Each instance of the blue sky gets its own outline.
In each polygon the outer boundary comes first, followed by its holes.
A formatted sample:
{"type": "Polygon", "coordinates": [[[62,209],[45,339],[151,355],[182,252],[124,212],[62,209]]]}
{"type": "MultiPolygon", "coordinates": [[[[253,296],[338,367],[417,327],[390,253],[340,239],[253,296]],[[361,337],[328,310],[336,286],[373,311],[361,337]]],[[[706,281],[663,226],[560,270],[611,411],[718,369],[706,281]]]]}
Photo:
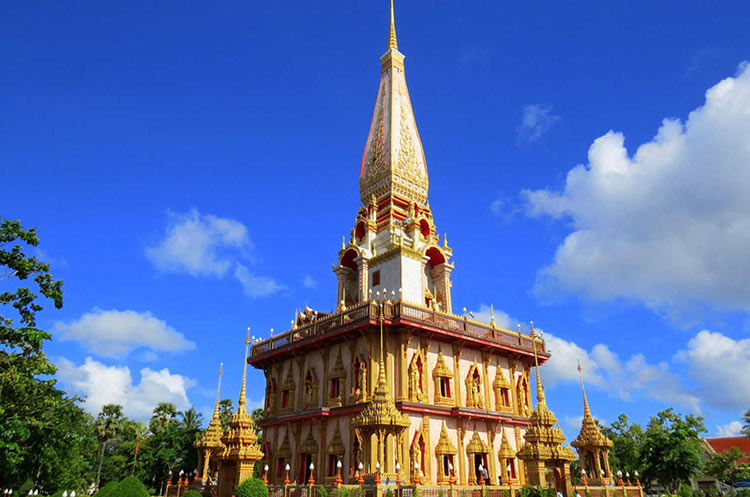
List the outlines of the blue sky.
{"type": "MultiPolygon", "coordinates": [[[[238,396],[246,326],[259,336],[286,329],[295,309],[307,305],[327,311],[335,306],[335,279],[331,270],[342,235],[350,231],[359,203],[358,170],[379,82],[379,57],[386,49],[388,2],[4,2],[0,9],[0,112],[0,167],[3,182],[0,215],[39,228],[41,254],[65,282],[65,308],[43,312],[39,323],[55,335],[47,349],[67,390],[88,396],[89,409],[120,399],[132,416],[144,416],[158,399],[211,412],[219,361],[226,363],[222,398],[238,396]]],[[[746,288],[750,174],[750,73],[742,62],[750,58],[746,2],[415,2],[395,2],[399,47],[406,56],[406,74],[430,175],[430,199],[438,230],[447,233],[455,254],[453,305],[480,312],[492,304],[510,325],[531,320],[547,333],[554,360],[542,369],[550,404],[569,438],[582,411],[574,360],[582,358],[593,413],[609,423],[624,411],[640,423],[669,404],[705,415],[710,434],[733,432],[741,412],[750,409],[750,295],[746,288]]],[[[258,404],[262,398],[262,373],[252,371],[248,398],[258,404]]]]}

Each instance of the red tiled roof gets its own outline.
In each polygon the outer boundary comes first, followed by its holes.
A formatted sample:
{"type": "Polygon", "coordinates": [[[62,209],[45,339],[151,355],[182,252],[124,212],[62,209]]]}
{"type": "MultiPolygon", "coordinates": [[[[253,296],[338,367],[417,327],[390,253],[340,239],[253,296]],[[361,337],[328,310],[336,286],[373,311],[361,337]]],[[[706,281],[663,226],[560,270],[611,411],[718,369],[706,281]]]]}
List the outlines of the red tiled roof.
{"type": "Polygon", "coordinates": [[[713,450],[719,453],[725,452],[729,450],[733,447],[736,447],[744,453],[749,456],[740,460],[740,462],[750,462],[750,438],[746,436],[738,436],[734,437],[721,437],[705,438],[706,442],[713,448],[713,450]]]}

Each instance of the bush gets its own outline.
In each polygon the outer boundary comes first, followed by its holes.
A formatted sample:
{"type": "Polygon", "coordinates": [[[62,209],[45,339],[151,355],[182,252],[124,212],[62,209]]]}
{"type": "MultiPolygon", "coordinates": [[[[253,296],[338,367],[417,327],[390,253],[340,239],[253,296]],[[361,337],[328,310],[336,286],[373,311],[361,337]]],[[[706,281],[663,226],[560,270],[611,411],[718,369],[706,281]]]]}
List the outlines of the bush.
{"type": "MultiPolygon", "coordinates": [[[[351,490],[350,497],[364,497],[362,488],[358,486],[352,489],[351,490]]],[[[418,497],[420,496],[416,495],[412,497],[418,497]]]]}
{"type": "Polygon", "coordinates": [[[123,479],[117,486],[111,497],[150,497],[147,489],[143,483],[138,479],[129,475],[123,479]]]}
{"type": "Polygon", "coordinates": [[[236,497],[269,497],[269,492],[267,487],[263,482],[263,481],[257,478],[248,478],[237,486],[235,493],[236,497]]]}
{"type": "Polygon", "coordinates": [[[184,493],[182,497],[202,497],[202,494],[196,490],[191,489],[184,493]]]}
{"type": "Polygon", "coordinates": [[[49,497],[62,497],[64,490],[62,489],[60,489],[58,490],[49,497]]]}
{"type": "Polygon", "coordinates": [[[520,492],[520,497],[556,497],[556,493],[554,489],[550,488],[533,486],[531,485],[525,485],[520,492]]]}
{"type": "Polygon", "coordinates": [[[344,487],[339,488],[333,490],[332,495],[334,497],[351,497],[351,491],[348,487],[344,487]]]}
{"type": "Polygon", "coordinates": [[[326,488],[322,485],[318,485],[317,487],[317,491],[318,497],[328,497],[328,493],[326,488]]]}
{"type": "Polygon", "coordinates": [[[118,486],[120,482],[114,481],[110,481],[105,485],[98,490],[94,497],[114,497],[118,486]]]}
{"type": "Polygon", "coordinates": [[[28,495],[29,491],[33,489],[34,485],[34,483],[31,479],[27,479],[21,486],[18,491],[17,495],[19,496],[23,496],[24,497],[28,495]]]}

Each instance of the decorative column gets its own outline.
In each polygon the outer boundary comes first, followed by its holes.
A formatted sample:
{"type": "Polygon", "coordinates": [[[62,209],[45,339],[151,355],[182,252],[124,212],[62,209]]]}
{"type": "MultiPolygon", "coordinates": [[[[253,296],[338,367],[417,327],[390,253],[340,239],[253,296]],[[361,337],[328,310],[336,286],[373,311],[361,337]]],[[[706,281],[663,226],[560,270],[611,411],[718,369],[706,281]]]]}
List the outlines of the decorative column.
{"type": "Polygon", "coordinates": [[[358,271],[358,286],[359,290],[358,299],[359,303],[366,301],[368,297],[369,281],[369,264],[368,259],[360,256],[354,259],[354,261],[357,265],[358,271]]]}

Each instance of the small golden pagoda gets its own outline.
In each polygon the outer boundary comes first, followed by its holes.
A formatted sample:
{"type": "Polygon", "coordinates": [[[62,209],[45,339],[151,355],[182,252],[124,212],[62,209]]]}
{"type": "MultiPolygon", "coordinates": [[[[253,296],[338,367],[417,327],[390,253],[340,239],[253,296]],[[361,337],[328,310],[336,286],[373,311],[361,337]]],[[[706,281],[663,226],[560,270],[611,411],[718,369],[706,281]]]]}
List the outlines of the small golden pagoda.
{"type": "Polygon", "coordinates": [[[570,444],[577,449],[580,459],[581,467],[586,473],[589,484],[600,484],[605,485],[612,481],[612,477],[608,459],[608,453],[613,444],[599,429],[590,411],[586,395],[581,366],[579,361],[578,365],[584,404],[584,413],[581,430],[576,440],[570,444]]]}
{"type": "MultiPolygon", "coordinates": [[[[204,483],[209,475],[209,469],[211,466],[211,456],[218,456],[224,451],[225,447],[221,440],[223,433],[219,410],[219,403],[221,383],[223,372],[223,362],[220,366],[215,408],[213,414],[206,431],[200,439],[196,441],[194,445],[198,452],[198,462],[199,474],[198,478],[204,483]]],[[[217,466],[215,461],[213,467],[217,466]]]]}
{"type": "Polygon", "coordinates": [[[252,476],[255,462],[260,460],[265,456],[256,442],[258,438],[253,427],[253,421],[246,408],[246,383],[247,361],[250,342],[249,330],[245,341],[246,347],[241,390],[236,411],[230,420],[229,425],[221,440],[224,445],[224,449],[219,456],[220,464],[219,468],[218,497],[229,497],[235,494],[235,487],[252,476]]]}
{"type": "MultiPolygon", "coordinates": [[[[374,389],[372,398],[362,411],[352,420],[351,424],[362,444],[364,457],[362,462],[368,467],[385,468],[385,447],[387,442],[400,441],[404,431],[410,424],[408,416],[397,409],[393,400],[387,384],[384,356],[382,315],[383,310],[381,305],[380,314],[380,355],[378,367],[378,382],[374,389]],[[376,456],[375,465],[371,460],[376,456]]],[[[385,474],[386,478],[394,477],[397,475],[385,474]]]]}
{"type": "MultiPolygon", "coordinates": [[[[525,461],[528,474],[528,481],[531,485],[544,486],[553,486],[567,497],[574,496],[569,465],[576,458],[570,447],[563,445],[565,438],[560,428],[556,426],[557,420],[553,412],[547,407],[536,356],[536,349],[534,349],[536,368],[537,392],[537,404],[530,417],[531,425],[524,434],[525,443],[517,454],[518,458],[525,461]],[[551,474],[548,480],[548,469],[551,474]]],[[[532,322],[532,337],[534,332],[532,322]]]]}

